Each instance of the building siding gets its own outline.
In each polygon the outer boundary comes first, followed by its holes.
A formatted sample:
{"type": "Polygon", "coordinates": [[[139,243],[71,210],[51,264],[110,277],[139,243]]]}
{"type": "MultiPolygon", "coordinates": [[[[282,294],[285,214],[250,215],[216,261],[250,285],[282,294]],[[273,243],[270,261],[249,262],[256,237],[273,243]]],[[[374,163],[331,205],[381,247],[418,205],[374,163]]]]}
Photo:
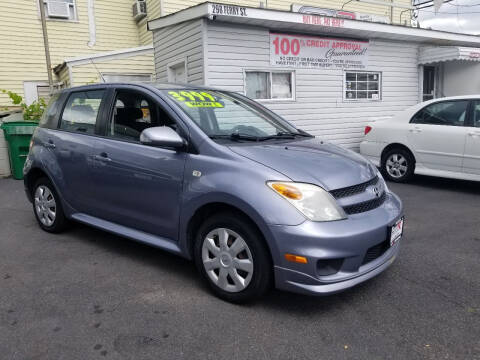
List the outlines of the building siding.
{"type": "Polygon", "coordinates": [[[202,84],[204,80],[204,63],[203,32],[204,20],[201,19],[183,23],[158,30],[154,32],[155,70],[158,82],[168,82],[167,65],[180,60],[187,59],[187,82],[194,84],[202,84]]]}
{"type": "Polygon", "coordinates": [[[344,72],[340,70],[318,70],[271,67],[269,53],[269,29],[250,27],[240,27],[210,22],[207,28],[208,40],[206,68],[208,85],[244,93],[244,70],[265,69],[294,70],[296,86],[296,101],[263,101],[264,105],[275,111],[299,127],[325,139],[350,148],[357,149],[363,137],[363,129],[368,122],[393,115],[418,102],[418,70],[416,61],[419,47],[415,44],[370,40],[368,70],[382,72],[382,101],[355,102],[343,101],[343,82],[344,72]]]}
{"type": "Polygon", "coordinates": [[[131,75],[136,74],[147,74],[154,75],[154,67],[153,54],[144,54],[146,55],[141,55],[105,61],[95,60],[94,65],[90,63],[79,65],[75,65],[71,66],[72,80],[71,86],[86,85],[84,84],[103,82],[99,74],[127,74],[131,75]]]}
{"type": "MultiPolygon", "coordinates": [[[[116,0],[114,7],[110,0],[95,0],[96,43],[91,48],[87,45],[90,39],[87,0],[76,0],[77,14],[77,21],[69,21],[47,20],[52,66],[60,64],[67,58],[126,48],[136,47],[140,45],[140,40],[138,28],[132,16],[132,0],[116,0]]],[[[46,65],[41,24],[37,0],[21,0],[17,1],[0,1],[0,89],[8,89],[23,95],[23,81],[47,81],[46,65]]],[[[0,106],[10,105],[10,101],[4,94],[0,94],[0,106]]]]}
{"type": "Polygon", "coordinates": [[[139,21],[137,25],[139,30],[140,43],[144,45],[151,44],[152,42],[152,32],[148,31],[147,26],[147,22],[154,19],[158,18],[163,15],[161,12],[161,0],[146,0],[147,6],[147,17],[139,21]]]}

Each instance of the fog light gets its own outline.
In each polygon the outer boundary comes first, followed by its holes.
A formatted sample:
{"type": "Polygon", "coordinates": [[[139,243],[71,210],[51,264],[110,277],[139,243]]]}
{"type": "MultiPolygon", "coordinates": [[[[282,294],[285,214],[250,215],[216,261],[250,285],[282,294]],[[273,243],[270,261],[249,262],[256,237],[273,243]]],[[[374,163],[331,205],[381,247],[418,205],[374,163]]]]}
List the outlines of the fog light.
{"type": "Polygon", "coordinates": [[[330,259],[318,260],[317,265],[317,272],[319,276],[327,276],[336,274],[340,269],[343,264],[344,259],[342,258],[339,258],[335,259],[330,259]]]}
{"type": "Polygon", "coordinates": [[[285,254],[285,258],[287,261],[294,262],[298,263],[307,264],[307,261],[308,262],[306,257],[294,255],[292,254],[285,254]]]}

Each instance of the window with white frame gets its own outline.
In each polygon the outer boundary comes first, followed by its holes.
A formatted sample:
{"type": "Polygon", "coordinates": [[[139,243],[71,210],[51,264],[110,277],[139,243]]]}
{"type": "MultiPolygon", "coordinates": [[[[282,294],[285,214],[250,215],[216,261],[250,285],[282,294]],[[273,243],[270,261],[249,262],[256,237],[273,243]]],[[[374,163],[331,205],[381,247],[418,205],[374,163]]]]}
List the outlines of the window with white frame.
{"type": "Polygon", "coordinates": [[[381,100],[381,72],[364,72],[346,71],[344,75],[344,99],[353,101],[358,100],[374,101],[381,100]]]}
{"type": "Polygon", "coordinates": [[[294,100],[294,77],[293,72],[285,71],[245,71],[245,93],[247,97],[258,100],[278,99],[279,100],[294,100]]]}
{"type": "Polygon", "coordinates": [[[77,0],[44,0],[45,10],[45,14],[47,19],[54,20],[77,20],[76,6],[75,1],[77,0]]]}

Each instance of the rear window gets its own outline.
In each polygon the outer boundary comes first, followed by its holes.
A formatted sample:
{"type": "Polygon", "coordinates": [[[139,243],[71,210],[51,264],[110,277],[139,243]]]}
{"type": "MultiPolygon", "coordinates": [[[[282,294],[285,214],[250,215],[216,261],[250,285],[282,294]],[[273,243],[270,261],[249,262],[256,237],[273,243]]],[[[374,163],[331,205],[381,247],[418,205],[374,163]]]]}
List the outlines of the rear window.
{"type": "Polygon", "coordinates": [[[95,134],[95,127],[99,111],[102,101],[104,93],[104,90],[93,90],[91,91],[76,92],[71,94],[64,109],[61,120],[60,128],[64,130],[89,134],[95,134]]]}
{"type": "Polygon", "coordinates": [[[47,127],[51,128],[56,126],[54,124],[57,118],[58,114],[60,110],[60,104],[59,97],[60,99],[60,94],[54,94],[50,99],[46,109],[43,114],[40,120],[39,125],[41,127],[47,127]]]}

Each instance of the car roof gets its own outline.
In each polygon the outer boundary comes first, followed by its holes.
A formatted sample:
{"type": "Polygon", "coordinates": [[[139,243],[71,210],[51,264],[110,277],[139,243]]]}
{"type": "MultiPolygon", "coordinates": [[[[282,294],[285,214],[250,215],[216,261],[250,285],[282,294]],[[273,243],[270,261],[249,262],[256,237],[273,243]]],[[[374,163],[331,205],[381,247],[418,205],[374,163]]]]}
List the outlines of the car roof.
{"type": "Polygon", "coordinates": [[[85,85],[72,87],[64,90],[69,92],[74,91],[91,90],[103,88],[106,86],[138,86],[143,87],[149,89],[166,90],[185,89],[192,89],[215,90],[219,90],[212,87],[208,87],[200,85],[187,84],[177,83],[145,82],[104,82],[106,83],[101,83],[85,85]]]}

